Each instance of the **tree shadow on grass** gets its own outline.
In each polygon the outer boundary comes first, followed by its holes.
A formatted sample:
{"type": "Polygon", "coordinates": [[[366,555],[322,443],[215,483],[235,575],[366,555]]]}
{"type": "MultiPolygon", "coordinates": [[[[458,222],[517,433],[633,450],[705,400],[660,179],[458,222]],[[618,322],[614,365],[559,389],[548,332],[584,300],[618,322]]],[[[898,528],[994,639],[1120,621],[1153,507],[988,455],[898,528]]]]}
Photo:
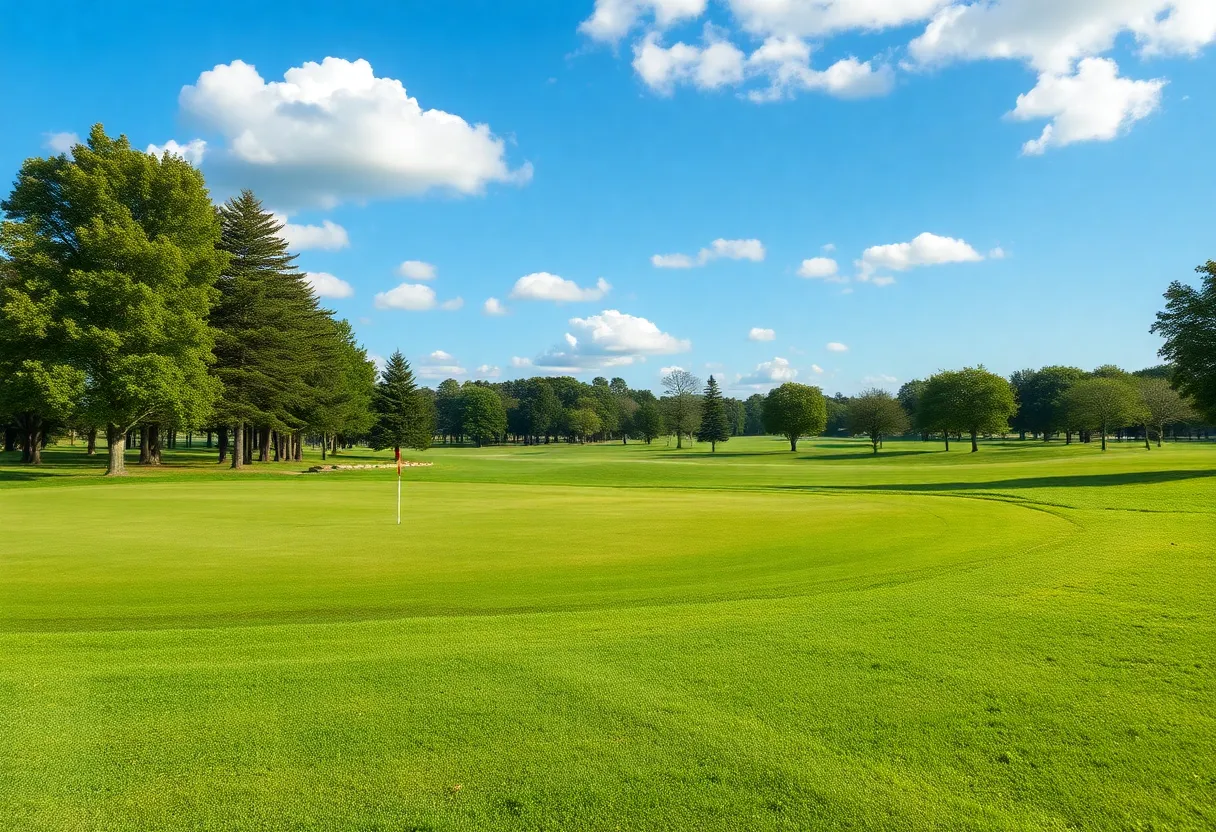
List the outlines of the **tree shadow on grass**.
{"type": "Polygon", "coordinates": [[[1036,477],[970,482],[919,483],[858,485],[785,485],[777,488],[788,490],[840,491],[859,492],[892,491],[913,492],[972,491],[995,491],[1021,489],[1087,487],[1101,487],[1125,485],[1146,485],[1216,477],[1216,471],[1202,470],[1175,470],[1068,476],[1036,477]]]}
{"type": "Polygon", "coordinates": [[[25,469],[16,470],[10,469],[0,469],[0,482],[22,482],[33,481],[46,478],[54,477],[55,474],[45,471],[25,469]]]}
{"type": "Polygon", "coordinates": [[[871,450],[855,451],[851,453],[821,454],[812,452],[808,455],[800,456],[803,461],[867,460],[880,460],[886,458],[916,456],[936,453],[938,451],[927,449],[922,450],[904,450],[894,451],[884,450],[875,455],[871,450]]]}

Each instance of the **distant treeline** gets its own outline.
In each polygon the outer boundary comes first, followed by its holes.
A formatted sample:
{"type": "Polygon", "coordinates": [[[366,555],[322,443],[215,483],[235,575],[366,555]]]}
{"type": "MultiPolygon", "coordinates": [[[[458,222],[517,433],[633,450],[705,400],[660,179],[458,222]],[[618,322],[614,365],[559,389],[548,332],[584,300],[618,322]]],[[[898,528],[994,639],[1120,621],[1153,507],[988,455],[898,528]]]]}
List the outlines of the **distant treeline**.
{"type": "Polygon", "coordinates": [[[174,445],[179,434],[205,433],[218,462],[238,468],[253,462],[300,460],[305,443],[317,444],[324,455],[361,441],[375,448],[425,448],[435,441],[477,444],[653,440],[662,436],[718,444],[740,435],[783,434],[794,451],[801,436],[868,436],[876,453],[886,437],[912,434],[949,441],[999,435],[1087,441],[1112,435],[1158,441],[1173,427],[1206,436],[1216,411],[1216,262],[1202,267],[1203,288],[1173,283],[1154,329],[1165,337],[1168,364],[1131,373],[1109,366],[1090,371],[1056,366],[1017,372],[1008,380],[975,366],[904,384],[896,396],[879,389],[825,398],[819,388],[790,382],[743,400],[723,396],[716,379],[701,380],[681,369],[664,377],[662,395],[629,387],[621,378],[541,377],[500,382],[445,380],[434,390],[417,386],[406,358],[396,353],[379,374],[347,322],[323,309],[281,236],[282,224],[247,191],[216,208],[199,171],[177,155],[151,156],[95,127],[86,143],[61,156],[27,159],[3,208],[0,230],[0,416],[6,452],[21,449],[23,462],[35,464],[52,436],[79,436],[90,455],[104,435],[110,475],[124,473],[126,445],[138,442],[141,464],[159,465],[162,445],[174,445]]]}

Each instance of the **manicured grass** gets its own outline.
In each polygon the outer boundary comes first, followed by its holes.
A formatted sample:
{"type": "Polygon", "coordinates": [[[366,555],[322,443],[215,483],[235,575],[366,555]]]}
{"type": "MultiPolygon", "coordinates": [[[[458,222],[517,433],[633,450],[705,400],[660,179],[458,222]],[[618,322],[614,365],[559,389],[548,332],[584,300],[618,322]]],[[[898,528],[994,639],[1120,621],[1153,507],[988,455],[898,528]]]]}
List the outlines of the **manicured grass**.
{"type": "Polygon", "coordinates": [[[990,442],[978,453],[893,441],[878,459],[861,443],[819,440],[791,455],[777,439],[732,440],[715,455],[659,445],[436,449],[424,455],[435,467],[407,469],[404,526],[394,526],[392,471],[298,474],[305,465],[261,466],[237,475],[215,470],[202,451],[168,454],[169,466],[110,483],[72,447],[48,448],[46,469],[31,472],[0,460],[0,827],[25,830],[323,830],[1212,829],[1216,820],[1216,446],[1176,444],[1160,450],[990,442]]]}

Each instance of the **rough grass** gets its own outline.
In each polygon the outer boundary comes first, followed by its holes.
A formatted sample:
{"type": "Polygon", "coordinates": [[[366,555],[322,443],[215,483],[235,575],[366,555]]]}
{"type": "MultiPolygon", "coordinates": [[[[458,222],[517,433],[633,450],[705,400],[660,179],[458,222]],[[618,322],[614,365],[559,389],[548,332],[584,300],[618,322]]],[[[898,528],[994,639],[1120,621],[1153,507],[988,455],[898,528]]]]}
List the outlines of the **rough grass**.
{"type": "Polygon", "coordinates": [[[0,466],[0,827],[25,830],[218,830],[1095,829],[1209,829],[1216,825],[1216,448],[1197,444],[1154,450],[991,442],[979,454],[895,441],[876,459],[862,443],[821,441],[790,455],[776,439],[733,440],[716,454],[637,445],[428,451],[433,468],[407,470],[404,526],[394,526],[391,471],[295,475],[303,466],[258,466],[242,475],[216,471],[200,452],[169,455],[170,466],[109,483],[74,448],[52,448],[42,471],[0,466]]]}

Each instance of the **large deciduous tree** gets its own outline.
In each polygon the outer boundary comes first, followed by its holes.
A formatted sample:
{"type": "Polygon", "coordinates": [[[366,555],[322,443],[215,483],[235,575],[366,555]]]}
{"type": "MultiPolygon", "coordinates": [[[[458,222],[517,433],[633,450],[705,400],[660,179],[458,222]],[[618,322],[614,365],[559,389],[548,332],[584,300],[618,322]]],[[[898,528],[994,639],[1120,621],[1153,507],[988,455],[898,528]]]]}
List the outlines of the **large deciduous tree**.
{"type": "Polygon", "coordinates": [[[875,388],[864,391],[852,399],[848,412],[848,423],[851,434],[868,436],[872,444],[874,454],[878,453],[885,437],[901,433],[908,428],[909,420],[903,405],[887,391],[875,388]]]}
{"type": "Polygon", "coordinates": [[[684,436],[694,434],[700,418],[700,400],[697,394],[700,387],[700,380],[690,372],[676,368],[663,377],[662,384],[667,395],[665,399],[665,415],[664,420],[668,429],[674,431],[677,437],[677,449],[681,449],[684,436]]]}
{"type": "Polygon", "coordinates": [[[1141,415],[1144,420],[1144,437],[1146,449],[1151,447],[1149,439],[1149,430],[1150,426],[1156,430],[1158,448],[1162,443],[1166,426],[1185,422],[1195,417],[1195,411],[1188,401],[1163,378],[1148,376],[1135,378],[1135,382],[1141,406],[1141,415]]]}
{"type": "Polygon", "coordinates": [[[26,160],[11,195],[0,205],[8,216],[3,233],[3,247],[17,273],[36,278],[40,287],[30,312],[54,316],[55,355],[84,378],[78,415],[91,424],[106,425],[109,475],[125,474],[125,441],[127,430],[151,417],[177,424],[199,424],[208,412],[220,386],[208,372],[214,340],[207,316],[216,297],[215,283],[228,258],[217,246],[221,227],[200,173],[182,158],[168,153],[158,157],[133,149],[125,137],[111,138],[96,124],[86,144],[75,145],[70,156],[26,160]]]}
{"type": "Polygon", "coordinates": [[[1136,388],[1128,380],[1112,378],[1099,377],[1085,379],[1074,384],[1065,395],[1065,405],[1071,421],[1080,428],[1097,429],[1100,433],[1102,451],[1107,450],[1107,434],[1112,429],[1143,422],[1142,408],[1136,388]]]}
{"type": "Polygon", "coordinates": [[[790,443],[791,452],[797,452],[797,443],[801,437],[817,435],[823,431],[827,422],[827,406],[820,388],[791,382],[787,382],[771,390],[765,398],[763,415],[764,426],[767,433],[785,436],[790,443]]]}
{"type": "Polygon", "coordinates": [[[423,450],[429,448],[435,431],[435,411],[430,399],[420,394],[409,364],[398,350],[387,361],[372,398],[372,409],[375,419],[369,435],[371,447],[376,450],[392,447],[397,454],[402,447],[423,450]]]}
{"type": "Polygon", "coordinates": [[[657,401],[652,398],[641,401],[632,421],[634,435],[649,444],[664,432],[664,425],[662,412],[657,401]]]}
{"type": "Polygon", "coordinates": [[[1009,428],[1009,420],[1017,408],[1013,390],[1007,380],[979,366],[955,371],[944,371],[934,375],[927,382],[922,399],[928,429],[943,431],[949,449],[949,432],[966,433],[970,436],[972,453],[978,451],[978,437],[982,434],[1006,432],[1009,428]]]}
{"type": "Polygon", "coordinates": [[[461,386],[462,431],[480,447],[485,443],[499,441],[506,429],[506,412],[501,398],[495,390],[488,386],[469,382],[461,386]]]}
{"type": "Polygon", "coordinates": [[[1210,260],[1195,270],[1203,276],[1201,286],[1196,288],[1177,281],[1171,283],[1166,293],[1166,309],[1159,313],[1151,331],[1162,336],[1165,341],[1159,354],[1173,365],[1172,379],[1179,390],[1191,398],[1200,411],[1210,420],[1216,421],[1216,261],[1210,260]]]}
{"type": "Polygon", "coordinates": [[[729,441],[731,434],[731,428],[727,415],[723,398],[715,378],[711,375],[708,380],[704,393],[701,406],[701,421],[696,434],[698,441],[711,443],[711,453],[716,453],[716,443],[729,441]]]}

